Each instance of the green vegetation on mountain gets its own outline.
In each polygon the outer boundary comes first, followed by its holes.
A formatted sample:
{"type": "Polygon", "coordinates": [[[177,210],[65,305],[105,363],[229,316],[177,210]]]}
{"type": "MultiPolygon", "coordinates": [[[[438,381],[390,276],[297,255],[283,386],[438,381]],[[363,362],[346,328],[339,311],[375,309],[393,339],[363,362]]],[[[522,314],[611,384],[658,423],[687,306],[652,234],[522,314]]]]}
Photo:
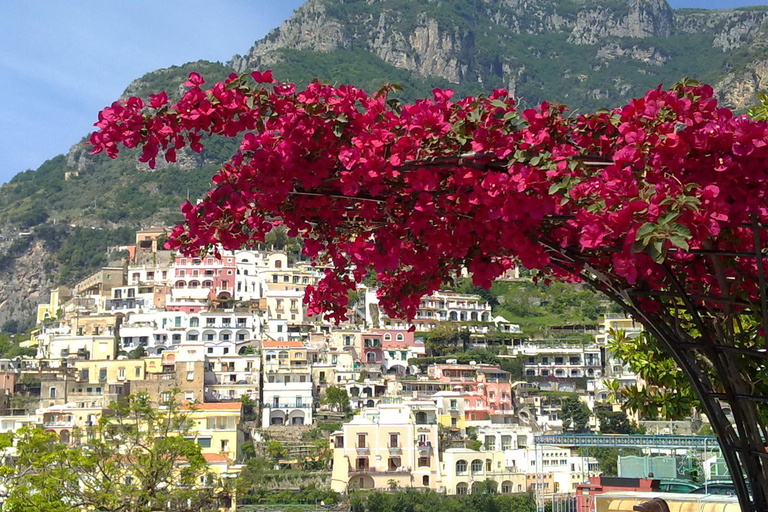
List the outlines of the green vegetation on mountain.
{"type": "MultiPolygon", "coordinates": [[[[686,75],[716,84],[728,73],[755,76],[755,63],[765,59],[766,7],[752,7],[723,12],[694,9],[673,11],[661,0],[535,0],[519,3],[496,0],[454,0],[446,3],[427,0],[309,0],[288,23],[256,44],[248,57],[234,59],[232,65],[246,72],[266,61],[278,79],[304,85],[315,78],[335,84],[352,83],[373,93],[386,83],[399,83],[404,90],[392,95],[404,101],[430,96],[433,87],[454,89],[458,97],[486,93],[497,87],[512,87],[523,108],[545,101],[566,103],[573,111],[616,106],[662,83],[670,85],[686,75]]],[[[180,223],[179,205],[189,198],[193,201],[207,191],[218,166],[236,150],[238,140],[207,139],[202,155],[183,150],[176,165],[159,162],[155,171],[138,162],[136,150],[124,150],[116,160],[89,154],[88,145],[78,144],[66,155],[54,156],[37,169],[20,173],[0,188],[0,269],[9,269],[39,240],[49,252],[65,251],[46,261],[45,273],[68,284],[104,263],[103,255],[84,256],[85,252],[102,249],[81,237],[107,235],[98,229],[88,235],[66,225],[110,229],[180,223]],[[40,234],[19,238],[18,233],[32,230],[40,234]]],[[[605,309],[601,298],[573,287],[555,287],[542,298],[542,287],[527,283],[502,283],[480,293],[494,306],[494,313],[541,333],[556,325],[595,322],[605,309]]],[[[128,85],[124,94],[144,97],[165,90],[173,100],[179,97],[190,72],[197,71],[211,84],[226,78],[234,69],[221,63],[199,61],[150,72],[128,85]]],[[[113,244],[129,242],[123,234],[111,238],[113,244]]],[[[749,87],[729,87],[723,94],[741,90],[749,92],[749,87]]],[[[7,299],[0,285],[0,304],[7,299]]],[[[463,283],[464,291],[478,293],[463,283]]]]}

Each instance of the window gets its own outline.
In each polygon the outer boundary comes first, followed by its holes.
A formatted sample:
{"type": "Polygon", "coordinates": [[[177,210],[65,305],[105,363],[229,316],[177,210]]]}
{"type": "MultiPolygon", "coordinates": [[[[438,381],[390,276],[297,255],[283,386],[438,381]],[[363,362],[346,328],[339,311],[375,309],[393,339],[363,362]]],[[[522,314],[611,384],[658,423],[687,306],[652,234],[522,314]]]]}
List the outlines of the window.
{"type": "Polygon", "coordinates": [[[135,377],[139,378],[141,375],[141,367],[135,367],[135,377]]]}
{"type": "Polygon", "coordinates": [[[390,434],[389,441],[389,447],[392,448],[398,448],[399,446],[399,438],[398,434],[390,434]]]}
{"type": "Polygon", "coordinates": [[[429,467],[430,465],[430,457],[419,457],[418,460],[418,467],[429,467]]]}
{"type": "Polygon", "coordinates": [[[457,403],[458,403],[457,400],[452,399],[451,401],[450,399],[450,408],[451,410],[455,410],[458,408],[457,403]]]}
{"type": "Polygon", "coordinates": [[[366,446],[366,435],[364,434],[358,434],[358,440],[357,447],[360,448],[365,448],[366,446]]]}
{"type": "Polygon", "coordinates": [[[476,459],[472,461],[471,466],[471,470],[472,474],[475,474],[482,473],[483,468],[483,464],[481,460],[477,459],[476,459]]]}
{"type": "Polygon", "coordinates": [[[467,495],[468,493],[468,485],[465,483],[459,483],[456,488],[456,494],[459,495],[467,495]]]}
{"type": "Polygon", "coordinates": [[[118,379],[125,379],[125,368],[122,367],[118,369],[118,379]]]}
{"type": "Polygon", "coordinates": [[[191,318],[190,319],[190,326],[193,327],[199,327],[199,318],[197,317],[193,317],[191,318]]]}
{"type": "Polygon", "coordinates": [[[459,475],[466,475],[467,473],[467,462],[464,460],[460,460],[456,462],[456,474],[459,475]]]}
{"type": "Polygon", "coordinates": [[[197,440],[197,444],[202,448],[211,448],[211,438],[198,438],[197,440]]]}
{"type": "Polygon", "coordinates": [[[429,476],[427,475],[423,475],[422,480],[422,485],[427,486],[429,486],[429,476]]]}
{"type": "Polygon", "coordinates": [[[57,397],[57,390],[55,387],[51,387],[49,390],[49,398],[54,399],[57,397]]]}

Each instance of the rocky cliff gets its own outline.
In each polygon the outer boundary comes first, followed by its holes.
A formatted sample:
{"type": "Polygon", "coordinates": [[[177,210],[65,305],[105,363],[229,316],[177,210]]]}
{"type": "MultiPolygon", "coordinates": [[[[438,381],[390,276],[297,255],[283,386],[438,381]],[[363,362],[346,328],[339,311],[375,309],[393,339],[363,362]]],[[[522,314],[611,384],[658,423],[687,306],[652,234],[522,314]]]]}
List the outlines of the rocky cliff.
{"type": "MultiPolygon", "coordinates": [[[[484,93],[495,87],[508,87],[525,107],[543,100],[562,102],[577,110],[616,106],[661,84],[668,86],[687,75],[715,85],[724,104],[742,110],[756,102],[756,91],[768,88],[768,59],[765,53],[768,25],[768,7],[721,10],[672,10],[665,0],[308,0],[285,23],[226,65],[201,61],[150,73],[128,85],[125,94],[145,96],[163,89],[176,96],[190,71],[200,72],[212,83],[235,71],[272,68],[279,79],[302,83],[316,77],[338,83],[354,83],[372,90],[389,81],[404,85],[404,100],[427,95],[433,87],[452,87],[459,95],[484,93]]],[[[58,246],[36,237],[38,228],[57,224],[109,229],[174,223],[179,219],[178,206],[186,197],[196,197],[207,189],[219,163],[233,152],[236,141],[212,140],[201,154],[183,152],[175,165],[160,164],[153,172],[137,163],[135,152],[127,151],[115,162],[101,155],[93,156],[80,144],[67,154],[54,157],[37,170],[22,173],[0,188],[0,318],[0,328],[7,319],[26,320],[34,315],[36,303],[47,299],[49,289],[61,282],[69,285],[79,272],[88,272],[98,259],[73,262],[55,255],[74,230],[58,233],[58,246]],[[19,231],[32,231],[33,237],[20,241],[19,231]],[[3,241],[3,237],[16,238],[16,242],[3,241]]]]}
{"type": "Polygon", "coordinates": [[[478,91],[504,85],[532,102],[544,99],[558,100],[577,107],[610,106],[661,83],[670,84],[688,75],[715,84],[727,106],[741,110],[755,101],[754,92],[765,85],[766,76],[760,50],[765,39],[768,12],[762,8],[723,10],[672,10],[665,0],[552,1],[548,0],[456,0],[449,2],[426,0],[309,0],[286,22],[257,43],[243,56],[235,56],[230,64],[239,72],[274,67],[286,60],[286,50],[331,54],[335,52],[364,51],[385,63],[423,77],[439,78],[458,86],[474,85],[478,91]]]}

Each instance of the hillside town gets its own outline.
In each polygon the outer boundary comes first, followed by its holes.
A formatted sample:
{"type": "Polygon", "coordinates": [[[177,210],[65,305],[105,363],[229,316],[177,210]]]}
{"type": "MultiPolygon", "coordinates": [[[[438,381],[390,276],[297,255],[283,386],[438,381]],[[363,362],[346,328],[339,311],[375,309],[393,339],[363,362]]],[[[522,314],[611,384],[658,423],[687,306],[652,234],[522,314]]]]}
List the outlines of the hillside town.
{"type": "MultiPolygon", "coordinates": [[[[336,422],[341,427],[327,434],[331,450],[324,467],[330,471],[329,488],[342,494],[357,489],[423,488],[458,496],[491,490],[506,494],[535,491],[541,495],[572,493],[599,480],[602,471],[597,458],[584,455],[577,446],[537,445],[535,436],[561,434],[573,426],[561,416],[562,402],[547,399],[548,392],[574,396],[591,411],[584,432],[600,432],[597,407],[622,410],[608,381],[627,386],[641,380],[605,348],[615,330],[636,336],[641,326],[621,314],[604,315],[591,343],[568,344],[528,339],[519,326],[493,314],[491,306],[479,296],[442,290],[424,298],[413,322],[386,316],[378,307],[375,288],[361,289],[348,314],[349,321],[338,326],[307,314],[303,299],[306,287],[317,283],[325,269],[291,259],[281,251],[237,251],[196,258],[180,256],[162,248],[166,228],[138,230],[134,245],[111,249],[126,255],[125,265],[102,268],[70,289],[62,286],[52,291],[50,303],[39,306],[36,332],[24,345],[35,350],[37,356],[0,360],[1,433],[13,432],[24,426],[38,426],[55,433],[60,444],[77,444],[110,411],[114,403],[130,395],[145,394],[158,405],[174,399],[192,405],[193,435],[211,469],[221,477],[236,476],[251,452],[262,453],[266,439],[282,440],[286,449],[275,463],[287,466],[319,455],[300,442],[302,432],[319,424],[336,422]],[[520,375],[515,376],[498,364],[432,357],[424,340],[430,331],[448,323],[468,331],[468,348],[493,352],[502,361],[517,361],[520,375]]],[[[658,433],[678,433],[663,427],[658,433]]]]}

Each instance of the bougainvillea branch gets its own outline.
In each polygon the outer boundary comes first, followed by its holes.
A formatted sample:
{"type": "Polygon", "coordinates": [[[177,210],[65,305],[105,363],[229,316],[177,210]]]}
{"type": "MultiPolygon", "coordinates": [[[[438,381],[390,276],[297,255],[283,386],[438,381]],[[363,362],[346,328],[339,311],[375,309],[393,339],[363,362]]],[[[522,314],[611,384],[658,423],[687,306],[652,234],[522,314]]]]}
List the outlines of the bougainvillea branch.
{"type": "Polygon", "coordinates": [[[302,236],[306,255],[329,262],[325,277],[305,296],[309,311],[339,321],[345,318],[348,294],[372,269],[378,277],[380,303],[390,316],[412,319],[423,296],[436,290],[457,271],[468,269],[477,285],[484,286],[517,264],[556,278],[582,279],[605,292],[638,318],[685,372],[717,434],[744,510],[768,510],[767,428],[768,360],[765,355],[765,320],[768,315],[765,286],[768,173],[768,125],[718,107],[711,87],[687,81],[667,90],[659,88],[612,111],[569,116],[564,106],[545,104],[520,112],[508,92],[498,89],[486,97],[454,99],[450,91],[435,90],[433,98],[402,106],[388,100],[386,88],[373,96],[352,86],[333,87],[312,82],[305,90],[274,81],[270,72],[253,72],[204,89],[203,77],[191,73],[184,96],[172,105],[164,93],[151,96],[148,105],[138,97],[118,102],[103,110],[90,141],[94,150],[116,157],[120,146],[142,148],[141,160],[153,167],[159,155],[172,163],[182,148],[200,151],[206,134],[243,138],[239,150],[213,179],[215,186],[202,201],[181,207],[187,221],[173,231],[169,246],[188,254],[253,246],[278,223],[284,223],[291,236],[302,236]]]}
{"type": "MultiPolygon", "coordinates": [[[[103,110],[90,141],[94,151],[116,156],[119,144],[142,147],[142,160],[153,166],[159,154],[172,163],[185,145],[199,152],[203,135],[244,136],[240,149],[214,179],[215,187],[201,203],[183,205],[186,224],[175,229],[170,244],[188,254],[219,247],[235,249],[262,241],[277,219],[306,240],[305,252],[311,257],[326,256],[334,265],[322,282],[307,295],[313,313],[328,312],[337,320],[344,316],[346,294],[371,268],[379,275],[381,304],[392,316],[413,317],[420,297],[437,289],[453,269],[468,268],[477,285],[485,286],[516,263],[559,277],[565,272],[550,265],[550,252],[540,243],[541,237],[594,254],[586,262],[633,285],[639,281],[652,290],[669,286],[654,264],[663,260],[695,293],[720,295],[720,282],[703,274],[690,254],[707,248],[754,253],[753,231],[742,227],[754,219],[767,224],[766,197],[767,126],[718,108],[710,87],[683,84],[668,92],[658,88],[614,111],[567,117],[564,107],[545,104],[519,113],[508,93],[500,89],[485,97],[454,100],[450,91],[434,90],[434,98],[392,108],[384,92],[371,96],[352,86],[333,87],[312,82],[304,91],[274,81],[269,72],[249,76],[234,77],[205,91],[202,77],[191,73],[186,94],[172,106],[164,93],[152,96],[149,105],[134,97],[103,110]],[[599,249],[608,246],[618,249],[608,255],[599,249]]],[[[755,298],[756,282],[731,282],[730,293],[755,298]]],[[[754,275],[753,269],[726,269],[727,276],[754,275]]],[[[757,265],[753,257],[739,265],[757,265]]]]}

